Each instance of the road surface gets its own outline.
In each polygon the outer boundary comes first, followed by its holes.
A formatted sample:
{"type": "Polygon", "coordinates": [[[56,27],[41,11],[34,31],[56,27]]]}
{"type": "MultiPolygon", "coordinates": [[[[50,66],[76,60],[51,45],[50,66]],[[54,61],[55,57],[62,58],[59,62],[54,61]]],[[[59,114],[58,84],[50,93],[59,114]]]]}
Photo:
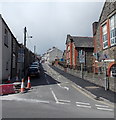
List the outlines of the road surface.
{"type": "Polygon", "coordinates": [[[46,64],[43,64],[43,68],[41,68],[41,77],[39,78],[31,78],[31,81],[32,89],[28,91],[29,92],[23,94],[19,93],[15,94],[2,96],[2,118],[114,118],[114,108],[108,104],[107,104],[102,101],[98,101],[92,98],[88,95],[79,89],[79,86],[72,82],[68,79],[62,76],[58,73],[52,69],[46,64]]]}

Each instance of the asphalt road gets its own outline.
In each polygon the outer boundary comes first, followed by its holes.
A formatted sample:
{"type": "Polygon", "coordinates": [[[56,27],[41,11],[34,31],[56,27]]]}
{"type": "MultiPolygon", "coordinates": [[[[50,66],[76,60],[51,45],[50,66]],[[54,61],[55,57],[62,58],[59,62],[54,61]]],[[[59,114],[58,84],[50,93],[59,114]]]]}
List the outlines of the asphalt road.
{"type": "Polygon", "coordinates": [[[58,73],[45,64],[43,64],[43,68],[41,71],[41,77],[39,78],[31,78],[31,81],[32,89],[27,92],[28,93],[21,94],[21,93],[9,95],[2,96],[2,118],[114,118],[114,108],[107,104],[103,102],[92,99],[91,97],[79,89],[74,83],[62,76],[58,73]]]}

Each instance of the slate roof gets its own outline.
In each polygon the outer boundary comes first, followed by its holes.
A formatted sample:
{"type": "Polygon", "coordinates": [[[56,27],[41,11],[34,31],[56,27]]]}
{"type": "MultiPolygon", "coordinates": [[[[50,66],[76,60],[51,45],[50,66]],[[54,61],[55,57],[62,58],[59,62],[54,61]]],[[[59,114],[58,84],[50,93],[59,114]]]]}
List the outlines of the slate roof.
{"type": "Polygon", "coordinates": [[[89,37],[73,37],[73,42],[74,40],[75,47],[94,47],[93,42],[93,38],[89,37]]]}
{"type": "Polygon", "coordinates": [[[93,38],[91,37],[87,37],[73,36],[66,36],[73,41],[75,46],[76,47],[80,47],[89,48],[93,48],[94,46],[93,42],[93,38]]]}

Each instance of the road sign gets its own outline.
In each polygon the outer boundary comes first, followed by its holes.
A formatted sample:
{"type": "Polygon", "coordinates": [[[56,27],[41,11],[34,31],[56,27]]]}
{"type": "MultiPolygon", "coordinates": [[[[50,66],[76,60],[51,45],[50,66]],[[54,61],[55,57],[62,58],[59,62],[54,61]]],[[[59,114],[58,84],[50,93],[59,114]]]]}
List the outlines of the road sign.
{"type": "Polygon", "coordinates": [[[18,63],[24,63],[24,48],[20,48],[18,52],[18,63]]]}
{"type": "Polygon", "coordinates": [[[81,63],[85,63],[85,51],[81,50],[79,52],[79,62],[81,63]]]}

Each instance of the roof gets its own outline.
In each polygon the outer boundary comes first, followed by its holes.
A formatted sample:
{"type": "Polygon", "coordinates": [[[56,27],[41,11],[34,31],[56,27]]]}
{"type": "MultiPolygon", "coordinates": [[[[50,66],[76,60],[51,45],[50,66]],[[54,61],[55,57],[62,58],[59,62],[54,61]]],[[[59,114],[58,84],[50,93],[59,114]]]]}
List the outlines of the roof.
{"type": "Polygon", "coordinates": [[[91,37],[73,37],[73,42],[74,40],[75,47],[94,47],[93,42],[93,38],[91,37]]]}
{"type": "Polygon", "coordinates": [[[48,53],[50,53],[55,50],[61,51],[63,53],[61,50],[56,47],[54,47],[50,48],[47,52],[48,53]]]}
{"type": "Polygon", "coordinates": [[[75,36],[71,36],[68,38],[72,40],[72,42],[74,42],[75,47],[80,47],[89,48],[93,48],[94,47],[93,42],[93,38],[91,37],[85,37],[75,36]]]}

